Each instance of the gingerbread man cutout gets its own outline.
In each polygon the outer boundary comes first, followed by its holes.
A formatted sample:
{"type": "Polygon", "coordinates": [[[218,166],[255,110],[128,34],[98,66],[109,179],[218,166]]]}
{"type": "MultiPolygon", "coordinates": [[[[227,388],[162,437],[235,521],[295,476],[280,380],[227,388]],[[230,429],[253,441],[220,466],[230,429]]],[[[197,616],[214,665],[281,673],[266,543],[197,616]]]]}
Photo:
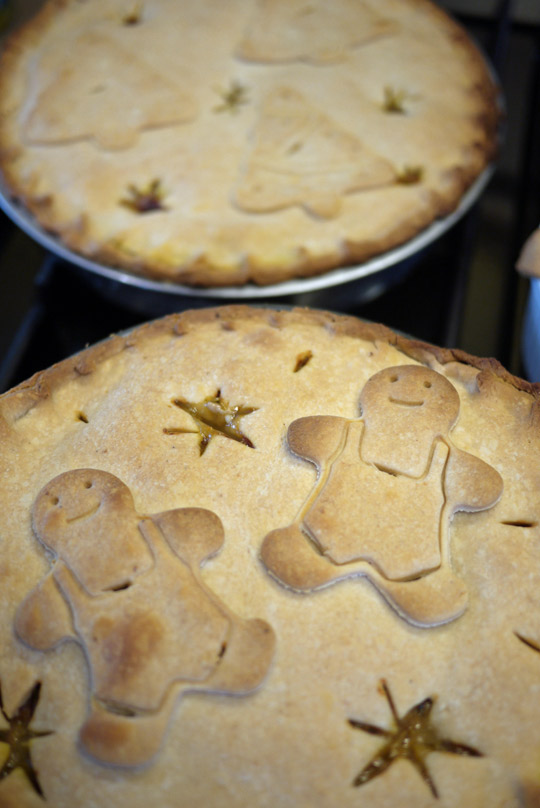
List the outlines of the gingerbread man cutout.
{"type": "Polygon", "coordinates": [[[33,529],[40,543],[57,557],[51,571],[29,594],[16,613],[15,628],[20,639],[33,648],[44,652],[69,639],[76,641],[85,652],[91,675],[92,696],[90,713],[79,734],[82,747],[95,759],[104,763],[131,766],[147,763],[159,750],[173,707],[180,696],[191,691],[245,694],[259,686],[267,672],[274,652],[274,632],[264,620],[239,618],[206,586],[198,570],[203,562],[219,550],[224,540],[222,524],[213,512],[199,508],[182,508],[144,517],[136,512],[129,488],[112,474],[92,469],[79,469],[56,476],[38,495],[33,508],[33,529]]]}
{"type": "Polygon", "coordinates": [[[360,401],[362,417],[354,420],[331,416],[314,416],[296,419],[288,429],[288,445],[295,454],[317,465],[318,480],[293,525],[270,532],[263,542],[261,557],[268,572],[280,582],[296,591],[311,591],[349,577],[366,577],[405,620],[420,626],[432,626],[455,620],[466,608],[467,594],[464,584],[451,570],[448,526],[456,511],[479,511],[492,507],[501,496],[503,484],[498,472],[482,460],[455,447],[448,435],[459,415],[460,401],[456,390],[443,375],[420,365],[389,367],[370,378],[362,390],[360,401]]]}

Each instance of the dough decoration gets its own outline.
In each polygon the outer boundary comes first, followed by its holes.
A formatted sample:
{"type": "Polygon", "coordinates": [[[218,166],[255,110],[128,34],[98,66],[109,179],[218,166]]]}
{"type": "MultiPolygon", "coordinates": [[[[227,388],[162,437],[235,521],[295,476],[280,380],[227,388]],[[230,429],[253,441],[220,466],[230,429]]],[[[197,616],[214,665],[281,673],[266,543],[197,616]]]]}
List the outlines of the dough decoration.
{"type": "Polygon", "coordinates": [[[324,0],[260,0],[256,13],[236,51],[238,57],[249,61],[275,63],[301,61],[322,65],[345,61],[351,50],[380,37],[395,33],[396,25],[358,0],[344,0],[340,3],[330,3],[324,0]],[[356,20],[356,24],[351,28],[351,19],[356,20]]]}
{"type": "Polygon", "coordinates": [[[240,420],[245,416],[255,412],[258,408],[245,405],[230,405],[228,401],[222,398],[220,389],[215,396],[210,396],[199,402],[189,402],[180,398],[173,399],[171,403],[191,415],[196,425],[196,429],[177,427],[164,428],[164,433],[168,435],[187,434],[194,433],[199,435],[199,442],[200,456],[204,453],[209,444],[214,437],[223,436],[243,444],[251,448],[255,448],[252,442],[240,429],[240,420]]]}
{"type": "Polygon", "coordinates": [[[90,468],[61,473],[40,491],[33,508],[33,526],[37,539],[56,559],[49,574],[32,590],[16,612],[15,627],[19,638],[31,647],[44,652],[69,639],[77,642],[84,651],[91,673],[92,700],[89,715],[80,732],[81,747],[99,762],[128,766],[146,764],[159,750],[174,704],[188,691],[246,694],[261,683],[273,658],[274,635],[270,626],[260,619],[244,620],[229,610],[201,579],[199,567],[223,545],[222,523],[213,512],[198,508],[183,508],[147,516],[136,513],[129,488],[112,474],[90,468]]]}
{"type": "Polygon", "coordinates": [[[4,709],[2,695],[0,686],[0,712],[9,726],[5,729],[0,727],[0,743],[7,744],[9,748],[8,754],[0,770],[0,782],[17,769],[21,769],[26,776],[32,788],[40,797],[45,797],[31,758],[30,747],[30,742],[39,738],[51,735],[52,731],[34,731],[30,727],[39,699],[41,687],[41,683],[37,682],[32,688],[27,698],[22,702],[13,716],[9,717],[4,709]]]}
{"type": "Polygon", "coordinates": [[[308,213],[323,218],[333,218],[340,213],[343,194],[394,184],[397,179],[396,171],[388,161],[365,146],[357,136],[344,129],[327,115],[309,102],[300,92],[287,87],[281,87],[270,93],[263,102],[259,119],[254,131],[252,149],[242,173],[234,195],[235,203],[246,212],[269,212],[297,205],[303,206],[308,213]]]}
{"type": "Polygon", "coordinates": [[[50,82],[39,89],[24,125],[24,135],[28,142],[35,144],[58,144],[78,139],[94,139],[101,148],[109,150],[126,149],[136,144],[141,130],[189,122],[196,118],[198,110],[194,95],[183,87],[189,82],[172,81],[138,51],[135,42],[130,43],[125,24],[111,23],[96,26],[74,37],[71,48],[78,57],[65,65],[62,49],[53,47],[43,53],[39,74],[52,77],[50,82]]]}
{"type": "Polygon", "coordinates": [[[435,697],[428,697],[407,711],[404,716],[400,717],[395,706],[388,684],[383,679],[380,684],[381,689],[387,700],[394,720],[394,729],[390,730],[355,719],[347,719],[350,726],[376,736],[384,737],[386,741],[373,758],[355,778],[353,782],[353,786],[361,786],[382,774],[397,760],[402,759],[409,760],[417,770],[430,789],[436,799],[439,795],[437,789],[424,760],[431,752],[445,752],[463,756],[482,757],[482,753],[470,746],[442,738],[432,723],[431,715],[435,700],[435,697]]]}
{"type": "Polygon", "coordinates": [[[317,466],[319,473],[317,482],[294,523],[266,534],[260,555],[268,572],[282,584],[299,592],[308,592],[350,577],[365,576],[404,619],[419,626],[434,626],[458,618],[467,606],[467,593],[464,584],[453,571],[450,560],[449,526],[455,511],[479,511],[492,507],[501,496],[503,485],[499,472],[480,459],[455,447],[448,434],[458,418],[460,403],[456,389],[442,375],[428,368],[412,365],[384,369],[369,379],[360,395],[361,415],[357,420],[331,416],[309,416],[294,421],[288,429],[288,443],[292,452],[317,466]]]}

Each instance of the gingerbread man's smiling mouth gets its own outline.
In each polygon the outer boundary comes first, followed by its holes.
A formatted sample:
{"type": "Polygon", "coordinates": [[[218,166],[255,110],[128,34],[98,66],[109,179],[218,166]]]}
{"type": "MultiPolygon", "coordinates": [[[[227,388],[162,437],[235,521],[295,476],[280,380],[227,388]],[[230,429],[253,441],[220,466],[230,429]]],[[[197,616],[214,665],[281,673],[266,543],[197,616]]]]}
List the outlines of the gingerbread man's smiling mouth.
{"type": "Polygon", "coordinates": [[[89,509],[85,511],[68,518],[67,515],[65,519],[66,523],[70,524],[77,521],[85,519],[90,517],[96,513],[100,506],[100,502],[96,502],[98,503],[89,509]]]}
{"type": "Polygon", "coordinates": [[[401,406],[408,407],[420,407],[425,403],[424,400],[415,400],[411,401],[392,397],[389,397],[390,402],[401,406]]]}

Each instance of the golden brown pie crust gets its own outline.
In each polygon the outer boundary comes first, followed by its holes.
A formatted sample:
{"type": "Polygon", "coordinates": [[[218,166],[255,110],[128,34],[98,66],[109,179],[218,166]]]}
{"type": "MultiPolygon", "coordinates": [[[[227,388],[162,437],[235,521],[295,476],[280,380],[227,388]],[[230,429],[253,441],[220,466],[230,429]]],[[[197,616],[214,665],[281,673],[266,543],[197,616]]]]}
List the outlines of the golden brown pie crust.
{"type": "Polygon", "coordinates": [[[143,0],[92,0],[49,0],[35,19],[10,38],[0,63],[0,165],[9,189],[45,229],[57,234],[65,245],[87,257],[143,275],[192,285],[269,284],[366,260],[412,238],[439,217],[447,216],[494,156],[498,115],[497,88],[481,55],[457,23],[427,0],[335,0],[238,0],[226,4],[218,0],[143,0]]]}
{"type": "Polygon", "coordinates": [[[495,362],[400,337],[385,327],[327,313],[305,310],[282,311],[234,306],[173,315],[99,344],[42,372],[0,397],[0,804],[2,808],[149,805],[165,808],[315,806],[518,808],[537,805],[540,793],[540,722],[536,696],[540,681],[540,478],[540,386],[517,379],[495,362]]]}

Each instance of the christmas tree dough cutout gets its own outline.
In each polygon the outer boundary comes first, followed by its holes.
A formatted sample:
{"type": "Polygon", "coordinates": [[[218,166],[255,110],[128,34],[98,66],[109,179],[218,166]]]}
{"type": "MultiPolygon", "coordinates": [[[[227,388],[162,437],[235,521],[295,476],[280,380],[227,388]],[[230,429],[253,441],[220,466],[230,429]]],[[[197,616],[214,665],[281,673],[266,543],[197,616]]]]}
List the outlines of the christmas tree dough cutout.
{"type": "Polygon", "coordinates": [[[352,420],[331,416],[309,416],[294,421],[288,429],[288,444],[294,454],[317,465],[318,481],[293,524],[270,532],[264,539],[260,556],[269,574],[294,591],[308,592],[351,577],[365,577],[407,622],[428,628],[460,617],[467,605],[467,592],[463,583],[452,570],[449,541],[449,526],[455,511],[475,512],[493,507],[502,494],[503,483],[498,471],[480,459],[455,447],[448,434],[459,416],[460,401],[456,389],[440,374],[426,367],[411,365],[384,369],[367,380],[360,397],[362,418],[352,420]]]}
{"type": "Polygon", "coordinates": [[[16,612],[15,627],[18,637],[32,648],[45,652],[66,640],[76,641],[84,652],[90,671],[92,694],[90,712],[80,732],[81,747],[98,762],[127,766],[146,764],[159,750],[175,703],[187,692],[246,694],[258,687],[268,671],[274,652],[274,633],[266,621],[242,618],[232,612],[205,584],[200,574],[200,565],[219,550],[224,540],[222,524],[213,512],[199,508],[183,508],[147,516],[137,514],[129,488],[114,475],[94,469],[80,469],[60,474],[41,490],[33,507],[33,528],[40,543],[57,558],[50,572],[29,594],[16,612]]]}
{"type": "Polygon", "coordinates": [[[236,51],[237,57],[255,62],[277,63],[299,61],[323,65],[343,61],[351,50],[395,31],[396,25],[359,0],[271,0],[260,0],[253,17],[236,51]]]}
{"type": "Polygon", "coordinates": [[[234,200],[241,209],[254,213],[270,212],[297,205],[303,206],[308,213],[323,218],[332,218],[339,214],[344,194],[394,184],[397,180],[396,171],[390,163],[366,147],[359,138],[339,125],[323,112],[313,105],[300,93],[288,87],[280,87],[265,97],[253,136],[253,144],[234,194],[234,200]]]}
{"type": "Polygon", "coordinates": [[[24,136],[31,143],[52,145],[82,139],[94,139],[101,148],[110,150],[129,148],[135,144],[142,130],[184,123],[193,120],[197,114],[197,105],[193,94],[185,88],[189,81],[171,81],[159,69],[159,65],[135,50],[135,46],[127,41],[126,29],[119,26],[117,30],[104,31],[96,28],[80,34],[69,45],[77,58],[65,65],[61,47],[51,48],[43,54],[39,74],[53,79],[38,89],[35,101],[28,114],[24,127],[24,136]]]}

